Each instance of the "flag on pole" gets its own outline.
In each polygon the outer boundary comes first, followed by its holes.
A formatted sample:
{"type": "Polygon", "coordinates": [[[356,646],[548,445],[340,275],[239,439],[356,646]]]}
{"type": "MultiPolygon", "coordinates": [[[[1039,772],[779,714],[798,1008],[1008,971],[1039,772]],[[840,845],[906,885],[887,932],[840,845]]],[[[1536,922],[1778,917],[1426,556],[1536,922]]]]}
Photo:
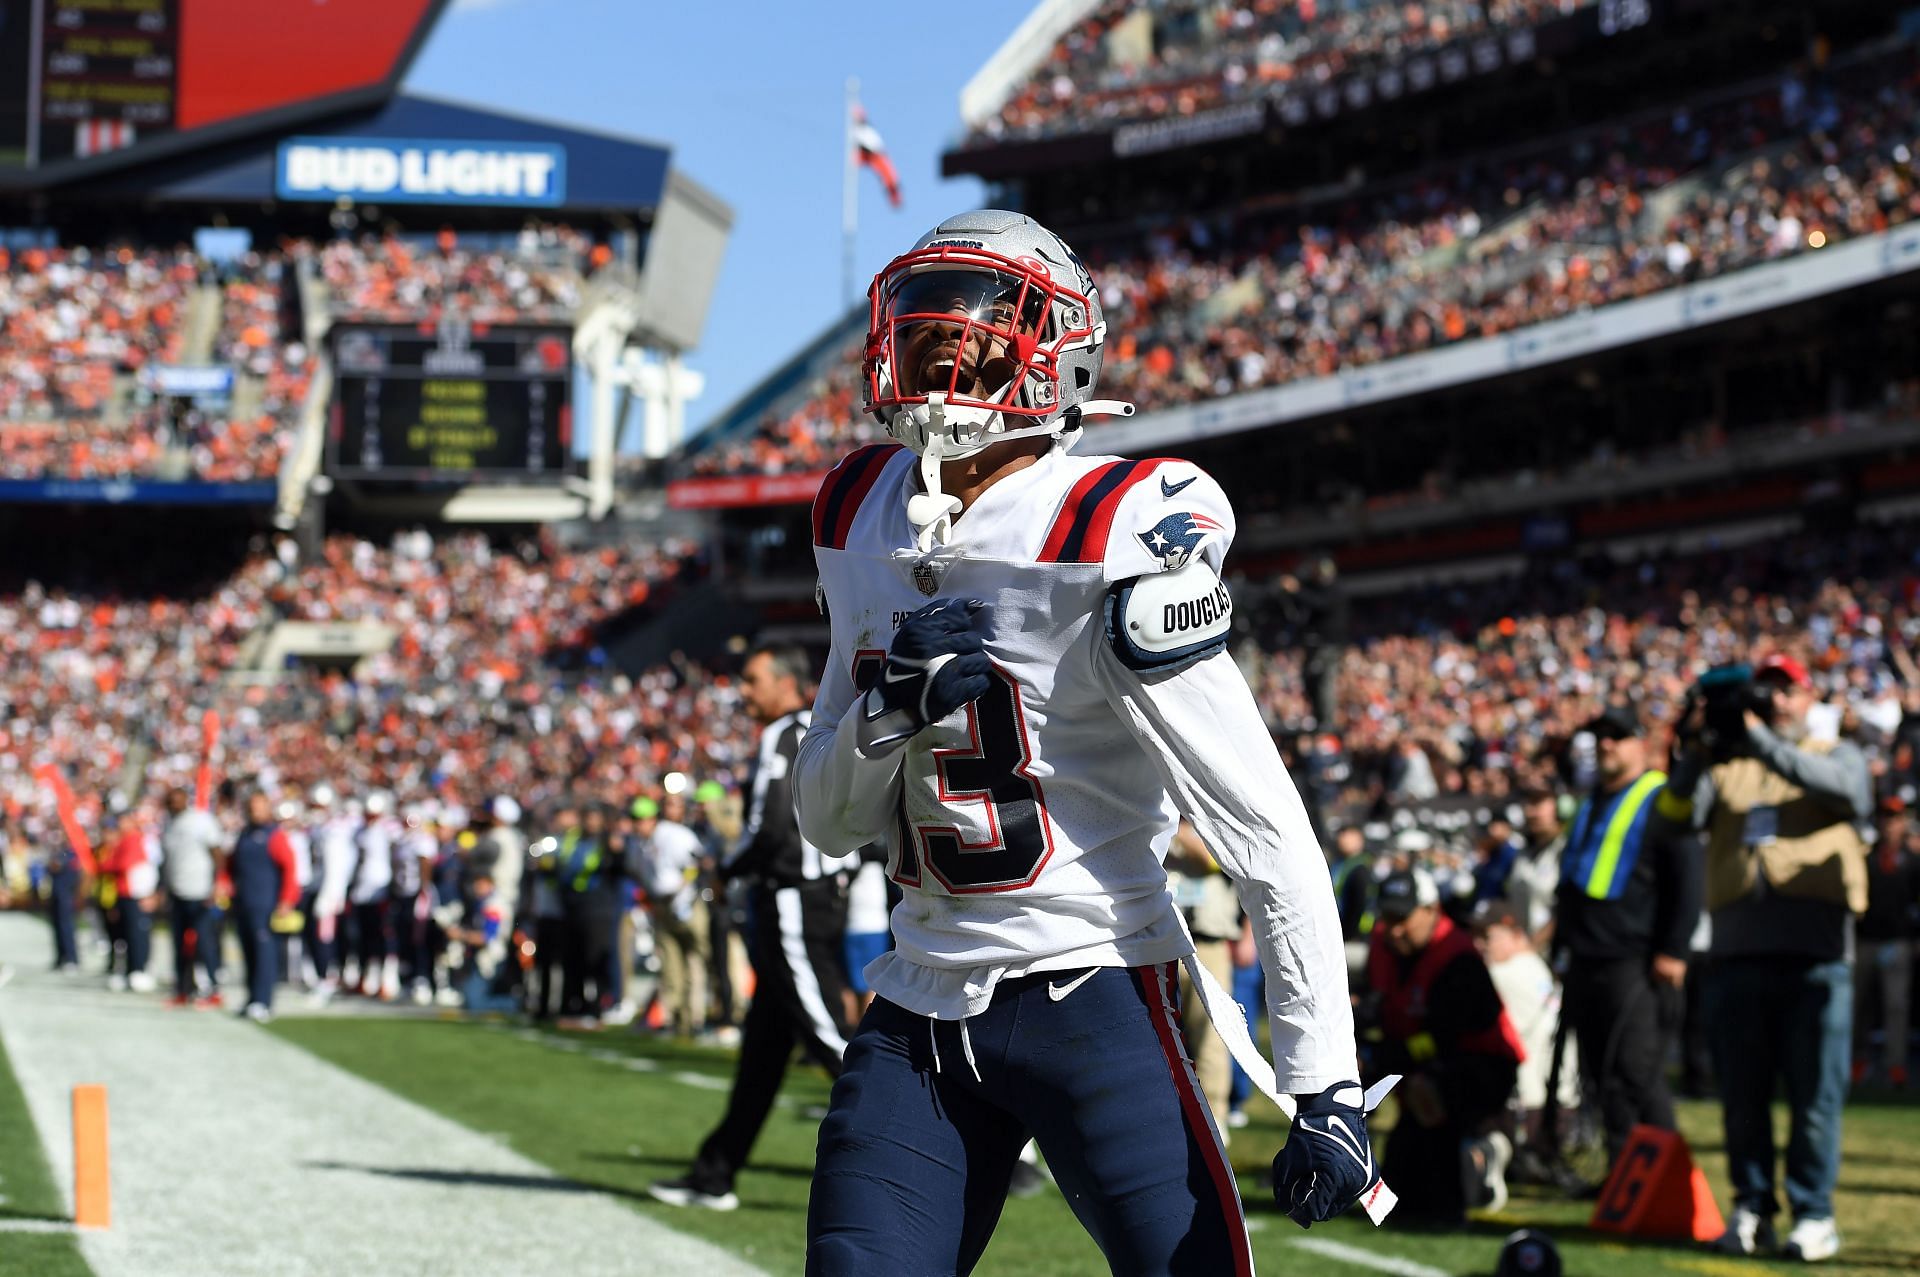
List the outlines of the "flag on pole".
{"type": "Polygon", "coordinates": [[[902,197],[897,171],[888,154],[882,137],[869,121],[863,108],[857,104],[853,108],[852,135],[859,165],[873,170],[882,183],[891,205],[896,208],[901,207],[902,197]]]}
{"type": "Polygon", "coordinates": [[[80,122],[75,127],[75,156],[85,157],[103,154],[132,145],[137,136],[134,126],[124,121],[105,119],[93,119],[80,122]]]}

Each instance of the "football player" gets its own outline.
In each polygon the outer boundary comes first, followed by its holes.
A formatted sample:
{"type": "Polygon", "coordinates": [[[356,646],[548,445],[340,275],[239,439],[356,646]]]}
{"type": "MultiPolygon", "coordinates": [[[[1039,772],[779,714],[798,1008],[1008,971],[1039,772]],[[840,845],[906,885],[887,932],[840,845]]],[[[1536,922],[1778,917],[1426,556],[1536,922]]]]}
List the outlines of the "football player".
{"type": "MultiPolygon", "coordinates": [[[[1161,864],[1180,812],[1189,816],[1236,887],[1265,964],[1276,1080],[1299,1110],[1274,1172],[1277,1198],[1303,1226],[1381,1190],[1367,1136],[1338,917],[1323,856],[1249,689],[1226,649],[1234,605],[1221,574],[1235,519],[1220,486],[1188,462],[1072,456],[1083,414],[1130,414],[1130,406],[1094,400],[1106,332],[1095,282],[1066,244],[1024,215],[987,209],[946,220],[874,279],[863,371],[866,405],[896,442],[855,451],[825,479],[812,511],[817,563],[831,626],[831,656],[796,764],[796,800],[804,837],[828,851],[886,840],[889,875],[905,892],[891,919],[896,946],[866,967],[877,998],[850,1044],[819,1139],[809,1218],[809,1274],[969,1273],[997,1222],[1015,1159],[1031,1132],[1074,1210],[1117,1273],[1248,1274],[1253,1266],[1235,1180],[1181,1041],[1175,968],[1193,949],[1161,864]]],[[[1214,985],[1214,1021],[1250,1055],[1243,1017],[1214,985]]]]}

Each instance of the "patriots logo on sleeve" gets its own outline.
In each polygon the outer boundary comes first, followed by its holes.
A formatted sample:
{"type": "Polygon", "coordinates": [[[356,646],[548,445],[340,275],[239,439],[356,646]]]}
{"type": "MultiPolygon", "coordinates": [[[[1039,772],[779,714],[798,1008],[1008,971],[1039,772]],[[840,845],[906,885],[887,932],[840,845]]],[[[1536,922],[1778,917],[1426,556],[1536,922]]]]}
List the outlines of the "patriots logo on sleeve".
{"type": "Polygon", "coordinates": [[[1208,534],[1222,530],[1222,525],[1210,516],[1192,512],[1180,512],[1165,516],[1148,531],[1136,534],[1148,553],[1159,559],[1164,570],[1177,570],[1191,559],[1208,534]]]}

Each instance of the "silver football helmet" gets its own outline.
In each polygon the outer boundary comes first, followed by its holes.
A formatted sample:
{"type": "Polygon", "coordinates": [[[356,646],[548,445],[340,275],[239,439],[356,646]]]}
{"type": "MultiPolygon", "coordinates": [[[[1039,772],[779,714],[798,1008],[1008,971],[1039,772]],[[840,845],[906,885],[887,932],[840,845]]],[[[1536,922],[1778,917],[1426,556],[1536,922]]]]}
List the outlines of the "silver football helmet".
{"type": "Polygon", "coordinates": [[[925,493],[908,512],[914,524],[928,528],[957,510],[959,504],[939,491],[939,463],[970,456],[999,441],[1047,435],[1071,439],[1085,413],[1131,415],[1132,405],[1095,400],[1106,330],[1097,289],[1085,265],[1060,238],[1024,214],[988,208],[946,219],[877,275],[869,291],[870,322],[863,364],[865,405],[893,438],[920,456],[925,493]]]}

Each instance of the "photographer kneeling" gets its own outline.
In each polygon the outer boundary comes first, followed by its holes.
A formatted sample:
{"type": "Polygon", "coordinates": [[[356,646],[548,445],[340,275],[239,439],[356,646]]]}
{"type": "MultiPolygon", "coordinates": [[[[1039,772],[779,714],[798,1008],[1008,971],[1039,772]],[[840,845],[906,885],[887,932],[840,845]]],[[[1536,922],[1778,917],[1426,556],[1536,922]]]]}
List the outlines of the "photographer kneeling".
{"type": "Polygon", "coordinates": [[[1707,831],[1706,902],[1713,923],[1707,1008],[1719,1079],[1735,1211],[1717,1248],[1742,1255],[1774,1249],[1774,1149],[1769,1109],[1777,1078],[1784,1080],[1791,1112],[1786,1191],[1795,1222],[1782,1253],[1808,1262],[1830,1258],[1840,1247],[1831,1204],[1840,1158],[1841,1116],[1849,1070],[1853,915],[1866,909],[1865,845],[1855,825],[1872,811],[1868,762],[1852,743],[1808,741],[1807,719],[1818,700],[1804,666],[1790,657],[1775,654],[1750,671],[1740,666],[1717,669],[1704,677],[1683,714],[1671,780],[1675,794],[1693,789],[1694,819],[1707,831]]]}

